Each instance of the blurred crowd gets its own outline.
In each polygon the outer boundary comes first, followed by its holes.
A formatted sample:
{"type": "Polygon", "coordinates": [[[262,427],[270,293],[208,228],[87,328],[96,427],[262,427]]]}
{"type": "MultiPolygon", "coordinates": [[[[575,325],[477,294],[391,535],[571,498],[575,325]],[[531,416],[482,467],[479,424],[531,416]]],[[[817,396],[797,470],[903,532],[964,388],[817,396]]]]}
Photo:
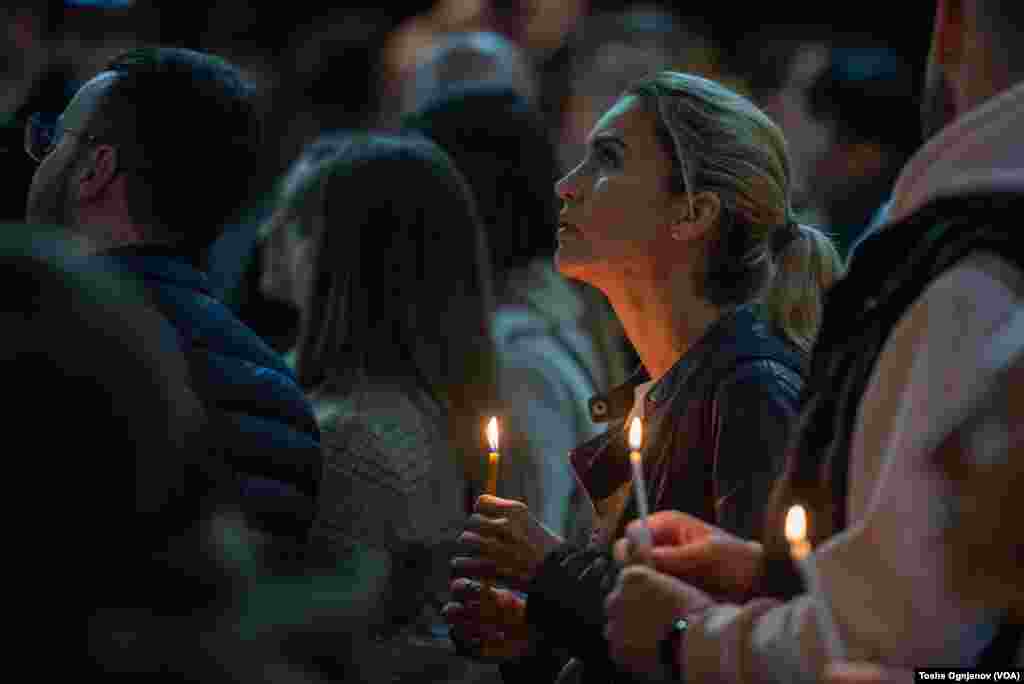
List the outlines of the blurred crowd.
{"type": "MultiPolygon", "coordinates": [[[[282,6],[258,11],[245,4],[13,0],[0,9],[0,141],[6,182],[0,203],[0,254],[9,280],[5,353],[17,397],[8,424],[27,425],[65,475],[56,500],[87,549],[53,548],[45,558],[87,566],[76,579],[87,595],[89,671],[188,681],[298,682],[908,681],[910,666],[1023,665],[1021,548],[1010,491],[1021,479],[1022,260],[1005,226],[1021,205],[1021,111],[1018,93],[1024,57],[986,60],[954,40],[955,15],[1024,18],[1002,0],[939,0],[928,68],[908,47],[928,43],[931,18],[902,45],[838,25],[764,24],[740,40],[674,3],[599,4],[581,0],[435,0],[317,12],[282,6]],[[813,571],[790,558],[779,515],[797,501],[812,511],[813,571]],[[644,472],[653,515],[645,528],[623,429],[636,417],[646,424],[644,472]],[[484,419],[496,414],[501,424],[499,485],[489,487],[484,419]],[[984,134],[941,132],[993,97],[1005,108],[986,110],[984,134]],[[937,75],[954,53],[970,66],[943,81],[937,75]],[[848,647],[838,656],[827,642],[835,631],[848,647]],[[961,86],[983,72],[991,87],[961,86]]],[[[991,26],[992,44],[1015,56],[1012,37],[991,26]]]]}

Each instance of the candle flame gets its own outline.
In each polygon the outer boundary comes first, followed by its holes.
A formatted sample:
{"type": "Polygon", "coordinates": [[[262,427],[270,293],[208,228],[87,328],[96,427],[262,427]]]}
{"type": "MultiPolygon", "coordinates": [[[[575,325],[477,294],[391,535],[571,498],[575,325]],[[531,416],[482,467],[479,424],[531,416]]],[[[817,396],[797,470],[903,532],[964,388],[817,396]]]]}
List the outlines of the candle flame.
{"type": "Polygon", "coordinates": [[[631,423],[629,434],[629,443],[632,450],[637,451],[641,449],[642,443],[642,425],[639,417],[634,417],[631,423]]]}
{"type": "Polygon", "coordinates": [[[497,419],[496,417],[492,417],[488,423],[486,429],[487,438],[492,452],[498,452],[499,438],[499,433],[497,419]]]}
{"type": "Polygon", "coordinates": [[[806,541],[807,529],[807,515],[803,506],[799,505],[795,505],[790,507],[787,513],[785,523],[785,535],[787,540],[792,544],[806,541]]]}

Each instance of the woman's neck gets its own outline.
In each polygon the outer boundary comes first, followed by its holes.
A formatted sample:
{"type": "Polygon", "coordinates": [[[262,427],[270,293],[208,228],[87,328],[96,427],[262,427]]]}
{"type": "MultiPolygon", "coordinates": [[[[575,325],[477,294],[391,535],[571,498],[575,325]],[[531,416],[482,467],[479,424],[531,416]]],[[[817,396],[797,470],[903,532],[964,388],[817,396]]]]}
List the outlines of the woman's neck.
{"type": "Polygon", "coordinates": [[[603,288],[630,341],[637,352],[651,379],[659,379],[695,344],[722,314],[722,310],[696,294],[692,274],[680,269],[664,280],[639,276],[625,278],[615,286],[603,288]]]}

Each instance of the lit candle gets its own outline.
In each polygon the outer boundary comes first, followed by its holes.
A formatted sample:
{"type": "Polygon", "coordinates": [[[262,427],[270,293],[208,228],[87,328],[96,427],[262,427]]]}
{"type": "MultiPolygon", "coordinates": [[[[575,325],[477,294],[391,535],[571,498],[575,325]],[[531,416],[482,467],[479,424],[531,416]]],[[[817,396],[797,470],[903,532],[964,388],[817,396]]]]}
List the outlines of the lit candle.
{"type": "Polygon", "coordinates": [[[486,430],[487,439],[490,447],[488,462],[487,475],[485,493],[492,496],[496,496],[497,488],[498,469],[500,460],[499,447],[499,434],[498,425],[496,417],[492,417],[488,423],[486,430]]]}
{"type": "Polygon", "coordinates": [[[642,445],[642,425],[639,417],[634,417],[629,430],[630,460],[632,466],[633,488],[637,503],[638,514],[641,520],[641,524],[638,541],[642,551],[648,551],[653,545],[653,538],[647,523],[649,513],[646,489],[643,475],[641,449],[642,445]]]}
{"type": "Polygon", "coordinates": [[[807,520],[806,511],[802,505],[794,505],[788,511],[785,523],[785,536],[790,545],[791,554],[795,561],[802,562],[811,553],[811,546],[807,539],[807,520]]]}
{"type": "MultiPolygon", "coordinates": [[[[498,468],[500,460],[499,447],[499,431],[496,417],[492,417],[488,423],[485,431],[490,450],[488,456],[488,462],[485,493],[491,496],[496,496],[497,486],[498,468]]],[[[497,614],[497,601],[493,591],[493,585],[491,581],[484,579],[480,583],[481,591],[480,597],[482,617],[487,621],[495,618],[497,614]]]]}
{"type": "Polygon", "coordinates": [[[845,651],[832,615],[827,598],[821,590],[816,568],[811,557],[811,545],[807,537],[807,513],[802,505],[793,505],[788,510],[785,522],[785,535],[790,547],[790,554],[800,569],[809,593],[815,604],[813,607],[819,630],[823,638],[827,655],[832,660],[845,660],[845,651]]]}

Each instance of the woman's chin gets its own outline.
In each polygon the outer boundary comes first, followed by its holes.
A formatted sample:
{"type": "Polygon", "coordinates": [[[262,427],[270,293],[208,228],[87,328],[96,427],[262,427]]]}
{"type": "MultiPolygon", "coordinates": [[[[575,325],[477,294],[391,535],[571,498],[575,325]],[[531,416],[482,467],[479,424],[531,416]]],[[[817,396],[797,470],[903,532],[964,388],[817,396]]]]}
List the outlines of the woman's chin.
{"type": "Polygon", "coordinates": [[[578,253],[574,246],[567,246],[563,244],[559,244],[554,260],[556,269],[562,276],[573,279],[580,280],[587,282],[586,272],[588,271],[587,266],[589,259],[578,253]]]}

